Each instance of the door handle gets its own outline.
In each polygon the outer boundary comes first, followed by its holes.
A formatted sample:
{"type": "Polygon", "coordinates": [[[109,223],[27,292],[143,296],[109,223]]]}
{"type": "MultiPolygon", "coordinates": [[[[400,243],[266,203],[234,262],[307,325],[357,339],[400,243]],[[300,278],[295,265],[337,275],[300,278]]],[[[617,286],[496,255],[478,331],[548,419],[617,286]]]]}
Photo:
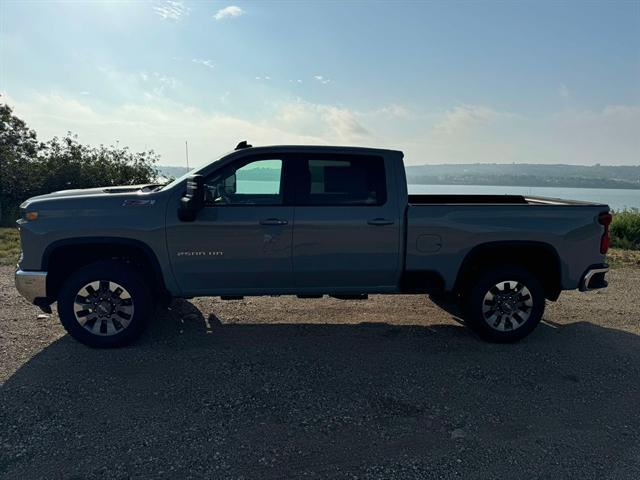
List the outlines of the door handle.
{"type": "Polygon", "coordinates": [[[375,218],[367,221],[369,225],[379,226],[390,225],[394,224],[394,221],[392,220],[387,219],[383,218],[375,218]]]}
{"type": "Polygon", "coordinates": [[[267,218],[269,219],[264,219],[259,222],[262,225],[272,225],[270,226],[277,225],[287,225],[289,221],[275,218],[267,218]]]}

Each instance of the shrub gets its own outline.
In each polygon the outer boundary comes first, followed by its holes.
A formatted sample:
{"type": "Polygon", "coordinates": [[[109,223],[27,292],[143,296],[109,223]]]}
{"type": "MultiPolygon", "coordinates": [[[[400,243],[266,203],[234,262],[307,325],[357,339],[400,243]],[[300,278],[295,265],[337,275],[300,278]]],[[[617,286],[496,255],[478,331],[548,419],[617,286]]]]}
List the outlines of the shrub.
{"type": "Polygon", "coordinates": [[[640,210],[636,208],[632,209],[628,209],[614,213],[612,224],[610,228],[611,236],[611,246],[624,249],[640,249],[640,210]]]}
{"type": "Polygon", "coordinates": [[[46,142],[39,142],[35,132],[28,127],[25,122],[14,115],[12,110],[8,105],[0,103],[0,225],[12,226],[19,214],[19,204],[30,197],[58,190],[119,185],[152,183],[158,175],[155,165],[159,157],[152,151],[133,153],[125,147],[109,146],[90,147],[79,143],[74,135],[69,134],[62,138],[54,138],[46,142]]]}

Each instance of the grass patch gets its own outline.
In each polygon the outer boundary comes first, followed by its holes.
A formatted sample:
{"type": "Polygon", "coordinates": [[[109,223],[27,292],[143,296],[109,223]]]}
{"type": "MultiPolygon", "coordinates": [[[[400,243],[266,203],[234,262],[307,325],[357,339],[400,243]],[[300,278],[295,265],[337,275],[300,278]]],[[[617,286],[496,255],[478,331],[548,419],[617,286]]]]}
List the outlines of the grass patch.
{"type": "Polygon", "coordinates": [[[628,250],[616,248],[611,248],[607,254],[607,263],[613,268],[631,267],[640,268],[640,250],[628,250]]]}
{"type": "Polygon", "coordinates": [[[21,251],[18,232],[16,228],[0,228],[0,265],[16,265],[21,251]]]}

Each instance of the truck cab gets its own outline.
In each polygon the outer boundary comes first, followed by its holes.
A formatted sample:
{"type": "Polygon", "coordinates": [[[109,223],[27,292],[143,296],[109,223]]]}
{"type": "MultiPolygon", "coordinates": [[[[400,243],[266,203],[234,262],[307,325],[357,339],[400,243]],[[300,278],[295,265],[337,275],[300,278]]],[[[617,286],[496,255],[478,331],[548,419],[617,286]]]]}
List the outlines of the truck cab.
{"type": "MultiPolygon", "coordinates": [[[[204,295],[378,293],[395,291],[402,273],[402,232],[406,195],[399,195],[397,184],[397,167],[402,168],[401,153],[366,149],[281,147],[275,150],[255,148],[243,150],[226,158],[224,162],[198,172],[197,182],[202,191],[195,194],[202,198],[192,219],[169,208],[166,220],[167,245],[176,281],[182,293],[189,296],[204,295]]],[[[168,204],[177,206],[185,193],[177,189],[168,204]]]]}

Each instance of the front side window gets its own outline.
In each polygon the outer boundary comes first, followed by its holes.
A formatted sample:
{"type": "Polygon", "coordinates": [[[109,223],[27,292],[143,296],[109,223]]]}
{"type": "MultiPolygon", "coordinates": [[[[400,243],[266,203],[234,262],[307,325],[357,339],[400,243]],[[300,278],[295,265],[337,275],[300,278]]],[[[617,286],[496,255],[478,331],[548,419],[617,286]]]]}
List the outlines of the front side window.
{"type": "Polygon", "coordinates": [[[296,198],[296,203],[302,205],[383,205],[386,201],[386,190],[384,160],[379,157],[342,157],[344,158],[316,159],[310,159],[303,165],[301,178],[297,179],[296,198]]]}
{"type": "Polygon", "coordinates": [[[205,180],[205,202],[207,206],[228,205],[277,205],[282,204],[282,159],[262,159],[248,162],[237,162],[213,174],[205,180]]]}

